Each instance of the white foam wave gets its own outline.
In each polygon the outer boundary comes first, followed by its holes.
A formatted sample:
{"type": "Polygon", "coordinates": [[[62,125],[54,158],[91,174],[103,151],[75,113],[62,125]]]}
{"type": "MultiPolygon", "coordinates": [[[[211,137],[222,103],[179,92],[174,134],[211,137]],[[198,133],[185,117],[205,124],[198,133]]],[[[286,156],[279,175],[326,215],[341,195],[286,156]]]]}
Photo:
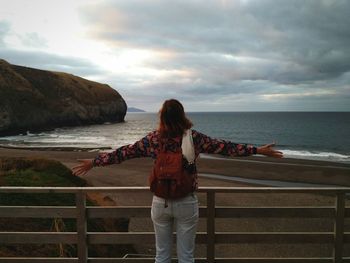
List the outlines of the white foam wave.
{"type": "Polygon", "coordinates": [[[284,157],[295,158],[301,158],[317,160],[339,161],[341,161],[349,162],[350,160],[350,155],[341,154],[333,152],[313,152],[304,150],[300,151],[296,150],[285,150],[281,149],[279,150],[283,152],[284,157]]]}
{"type": "Polygon", "coordinates": [[[103,136],[97,136],[89,135],[85,136],[81,135],[76,135],[54,134],[42,134],[35,136],[12,136],[0,138],[0,144],[6,145],[10,147],[24,146],[27,147],[33,146],[34,147],[55,147],[59,146],[63,148],[66,147],[106,147],[115,144],[115,141],[111,138],[107,138],[103,136]]]}

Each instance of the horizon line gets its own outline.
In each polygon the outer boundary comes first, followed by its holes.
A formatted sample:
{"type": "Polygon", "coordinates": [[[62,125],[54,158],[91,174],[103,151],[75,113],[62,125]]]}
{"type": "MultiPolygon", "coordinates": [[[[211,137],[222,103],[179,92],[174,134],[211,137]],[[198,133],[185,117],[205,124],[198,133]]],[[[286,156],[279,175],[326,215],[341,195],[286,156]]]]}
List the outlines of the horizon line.
{"type": "MultiPolygon", "coordinates": [[[[286,112],[295,113],[336,113],[350,113],[350,109],[349,111],[184,111],[187,113],[261,113],[259,112],[264,113],[288,113],[286,112]]],[[[152,111],[134,112],[128,112],[128,111],[125,113],[158,113],[158,111],[152,111]]]]}

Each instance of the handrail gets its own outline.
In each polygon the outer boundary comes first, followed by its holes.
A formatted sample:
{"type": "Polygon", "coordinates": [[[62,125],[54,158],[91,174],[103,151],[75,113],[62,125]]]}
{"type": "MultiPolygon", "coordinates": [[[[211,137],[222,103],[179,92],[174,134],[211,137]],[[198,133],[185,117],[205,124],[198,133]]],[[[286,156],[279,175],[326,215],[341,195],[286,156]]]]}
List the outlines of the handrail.
{"type": "MultiPolygon", "coordinates": [[[[281,193],[285,192],[298,193],[321,193],[325,192],[330,193],[350,193],[350,187],[344,187],[338,186],[340,187],[200,187],[196,192],[208,192],[212,191],[218,193],[257,193],[268,192],[281,193]]],[[[149,187],[144,186],[120,187],[35,187],[13,186],[0,186],[0,193],[67,193],[74,193],[81,192],[85,193],[92,192],[132,192],[149,191],[149,187]]]]}
{"type": "MultiPolygon", "coordinates": [[[[350,258],[343,257],[344,244],[350,244],[350,232],[344,232],[344,219],[350,216],[350,207],[345,206],[346,197],[350,192],[350,187],[249,187],[201,187],[197,192],[207,194],[207,203],[205,207],[200,207],[200,217],[207,218],[207,227],[206,232],[198,232],[196,242],[207,245],[206,258],[198,258],[195,262],[273,262],[277,263],[284,262],[350,262],[350,258]],[[215,245],[223,243],[229,244],[240,243],[275,243],[321,243],[333,244],[333,257],[305,258],[216,258],[215,253],[215,245]],[[334,220],[334,232],[216,232],[215,227],[215,218],[247,217],[277,217],[279,216],[290,218],[296,217],[311,218],[330,218],[334,220]],[[326,194],[334,196],[335,200],[334,206],[320,207],[314,206],[292,207],[283,206],[273,207],[229,207],[215,206],[216,193],[288,193],[292,194],[301,193],[326,194]]],[[[150,191],[148,187],[7,187],[0,187],[0,193],[70,193],[76,195],[76,206],[0,206],[0,217],[24,217],[41,218],[50,217],[75,218],[77,223],[77,232],[0,232],[0,243],[10,244],[45,243],[70,243],[77,244],[78,254],[76,258],[50,258],[0,257],[0,263],[34,263],[38,262],[53,263],[58,262],[62,263],[75,262],[83,263],[90,262],[94,263],[115,262],[154,262],[152,258],[88,258],[88,244],[120,244],[150,242],[154,242],[154,232],[88,232],[86,225],[88,218],[106,218],[120,215],[134,217],[149,217],[150,206],[129,207],[125,206],[91,207],[86,205],[86,195],[90,193],[133,193],[150,191]]]]}

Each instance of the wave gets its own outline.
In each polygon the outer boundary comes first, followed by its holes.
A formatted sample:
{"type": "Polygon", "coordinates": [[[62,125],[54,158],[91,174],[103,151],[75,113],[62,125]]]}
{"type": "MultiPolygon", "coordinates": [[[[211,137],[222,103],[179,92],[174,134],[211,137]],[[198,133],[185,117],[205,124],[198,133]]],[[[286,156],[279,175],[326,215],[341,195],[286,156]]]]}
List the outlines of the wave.
{"type": "Polygon", "coordinates": [[[282,150],[284,149],[278,149],[283,152],[284,157],[291,158],[299,158],[303,159],[320,160],[328,161],[343,162],[350,162],[350,155],[348,155],[332,152],[315,152],[303,150],[292,150],[288,149],[282,150]]]}
{"type": "Polygon", "coordinates": [[[49,134],[42,133],[38,134],[32,134],[12,136],[4,137],[0,138],[0,144],[15,145],[45,145],[49,146],[51,145],[55,146],[60,144],[69,146],[76,145],[85,145],[104,146],[113,144],[113,139],[102,136],[98,136],[77,134],[57,134],[53,133],[49,134]]]}
{"type": "MultiPolygon", "coordinates": [[[[309,160],[324,161],[342,163],[350,163],[350,155],[341,154],[333,152],[315,152],[303,150],[304,151],[293,150],[287,149],[285,150],[281,149],[277,149],[283,153],[284,158],[303,159],[309,160]]],[[[219,159],[224,158],[226,157],[221,157],[217,155],[203,154],[199,155],[203,158],[208,159],[219,159]]],[[[257,155],[257,157],[261,156],[262,157],[261,155],[257,155]]]]}

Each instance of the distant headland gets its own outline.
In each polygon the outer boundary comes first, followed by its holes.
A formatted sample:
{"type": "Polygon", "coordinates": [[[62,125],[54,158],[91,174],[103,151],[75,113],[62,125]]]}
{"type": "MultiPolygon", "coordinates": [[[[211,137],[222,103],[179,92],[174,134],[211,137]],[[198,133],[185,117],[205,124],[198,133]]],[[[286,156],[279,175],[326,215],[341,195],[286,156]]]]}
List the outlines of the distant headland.
{"type": "Polygon", "coordinates": [[[66,126],[75,126],[91,124],[96,124],[108,122],[123,122],[127,109],[126,103],[119,93],[108,85],[88,80],[68,73],[47,71],[10,64],[4,60],[0,59],[0,136],[24,133],[28,131],[41,131],[66,126]]]}
{"type": "Polygon", "coordinates": [[[147,112],[143,110],[135,107],[128,107],[127,112],[147,112]]]}

